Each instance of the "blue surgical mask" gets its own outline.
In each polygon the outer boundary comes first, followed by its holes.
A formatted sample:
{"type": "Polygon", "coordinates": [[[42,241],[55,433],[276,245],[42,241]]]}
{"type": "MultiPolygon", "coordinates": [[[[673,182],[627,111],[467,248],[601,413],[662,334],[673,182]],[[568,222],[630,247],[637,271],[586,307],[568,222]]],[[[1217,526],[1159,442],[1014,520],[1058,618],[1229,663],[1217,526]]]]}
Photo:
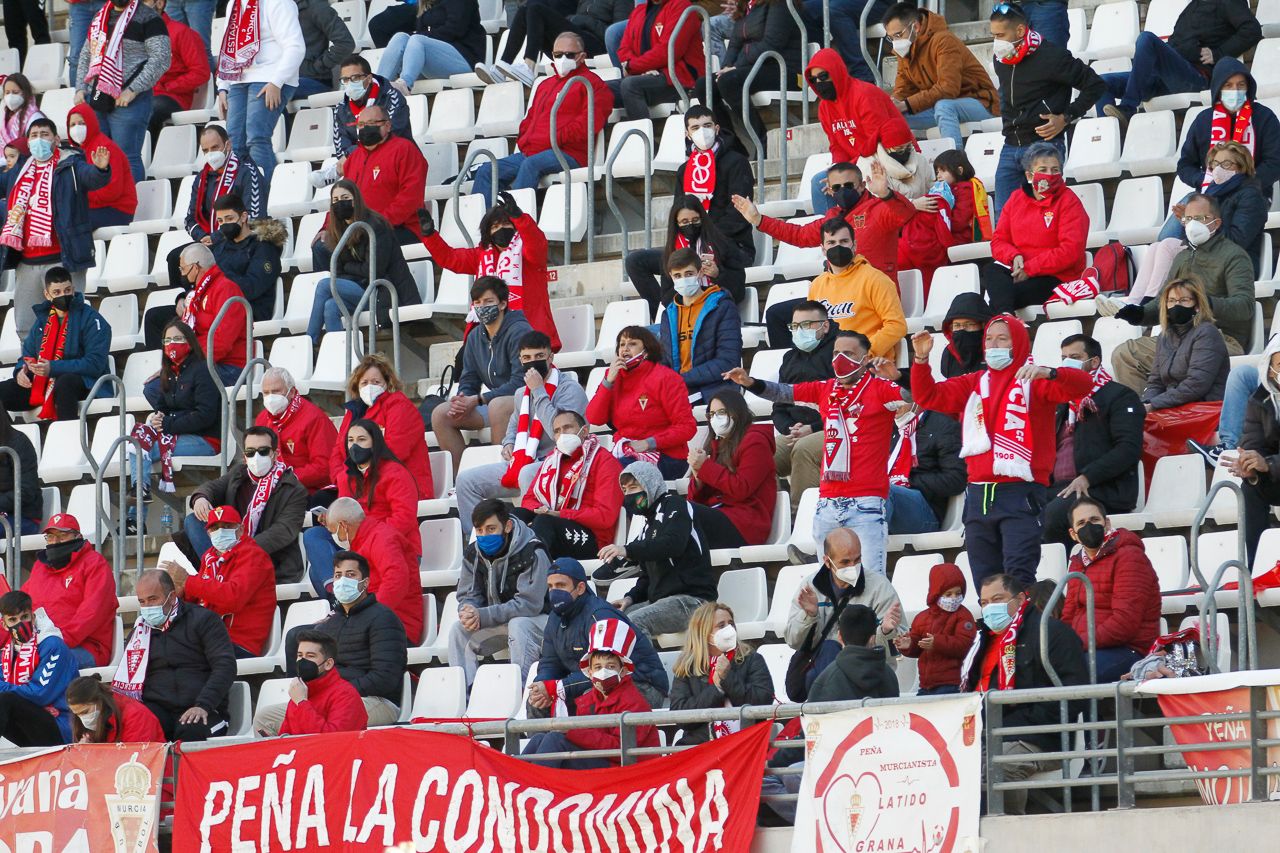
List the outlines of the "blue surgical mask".
{"type": "Polygon", "coordinates": [[[344,93],[349,99],[357,101],[362,100],[365,96],[367,89],[365,81],[357,81],[353,80],[343,84],[344,93]]]}
{"type": "Polygon", "coordinates": [[[339,577],[334,580],[332,589],[335,599],[341,604],[349,604],[357,600],[361,594],[360,585],[360,580],[348,577],[339,577]]]}
{"type": "Polygon", "coordinates": [[[483,534],[476,537],[476,543],[478,548],[485,556],[492,557],[496,555],[502,550],[505,540],[504,534],[483,534]]]}
{"type": "Polygon", "coordinates": [[[139,616],[149,625],[154,628],[157,628],[164,624],[167,618],[164,605],[156,605],[152,606],[140,606],[139,611],[139,616]]]}
{"type": "Polygon", "coordinates": [[[1224,107],[1229,111],[1233,113],[1237,112],[1244,104],[1247,100],[1248,94],[1246,90],[1224,90],[1220,92],[1220,99],[1224,107]]]}
{"type": "Polygon", "coordinates": [[[226,551],[233,547],[239,539],[238,534],[235,528],[220,528],[209,532],[210,542],[215,549],[221,553],[226,551]]]}
{"type": "Polygon", "coordinates": [[[1000,347],[989,347],[985,349],[985,360],[988,367],[996,370],[1000,370],[1009,366],[1012,362],[1012,356],[1010,348],[1000,347]]]}
{"type": "Polygon", "coordinates": [[[1063,367],[1079,369],[1084,369],[1084,362],[1078,359],[1072,358],[1063,358],[1061,361],[1061,366],[1063,367]]]}
{"type": "Polygon", "coordinates": [[[799,328],[792,332],[792,340],[797,349],[806,352],[811,352],[817,348],[820,341],[817,332],[811,329],[799,328]]]}
{"type": "Polygon", "coordinates": [[[48,161],[53,153],[53,145],[51,141],[41,138],[35,138],[28,141],[29,150],[33,158],[40,162],[48,161]]]}
{"type": "Polygon", "coordinates": [[[988,630],[994,633],[1000,633],[1008,627],[1013,618],[1008,611],[1007,602],[985,604],[982,610],[982,619],[988,630]]]}
{"type": "Polygon", "coordinates": [[[570,591],[559,589],[550,589],[548,593],[548,600],[552,611],[561,616],[565,615],[572,605],[575,599],[570,591]]]}

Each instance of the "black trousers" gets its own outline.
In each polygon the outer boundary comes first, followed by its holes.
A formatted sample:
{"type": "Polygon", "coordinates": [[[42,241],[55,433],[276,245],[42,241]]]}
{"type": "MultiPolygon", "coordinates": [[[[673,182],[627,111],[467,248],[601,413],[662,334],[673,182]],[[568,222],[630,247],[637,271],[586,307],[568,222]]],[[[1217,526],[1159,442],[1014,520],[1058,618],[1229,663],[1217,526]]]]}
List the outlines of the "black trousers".
{"type": "Polygon", "coordinates": [[[695,522],[703,535],[708,549],[718,549],[739,548],[748,544],[735,526],[721,510],[691,501],[695,522]]]}
{"type": "Polygon", "coordinates": [[[153,712],[159,722],[166,737],[172,741],[204,741],[215,736],[223,736],[229,733],[229,722],[216,712],[208,712],[208,722],[204,724],[198,723],[179,724],[178,720],[187,709],[175,711],[151,702],[144,702],[147,708],[153,712]]]}
{"type": "Polygon", "coordinates": [[[551,54],[555,40],[562,32],[574,31],[582,37],[588,56],[605,53],[605,45],[599,37],[573,24],[568,17],[576,11],[576,4],[562,0],[531,0],[523,6],[518,7],[513,18],[507,42],[500,59],[509,63],[515,60],[522,44],[527,43],[524,53],[525,58],[535,60],[540,53],[551,54]]]}
{"type": "Polygon", "coordinates": [[[28,50],[27,28],[30,28],[32,40],[35,44],[49,44],[51,40],[46,14],[39,0],[3,0],[4,26],[8,44],[18,50],[20,57],[20,65],[25,63],[28,50]]]}
{"type": "Polygon", "coordinates": [[[664,252],[660,249],[637,249],[627,253],[624,262],[626,272],[638,294],[648,304],[648,315],[651,320],[661,305],[669,304],[672,300],[674,292],[673,285],[663,271],[662,256],[664,252]]]}
{"type": "MultiPolygon", "coordinates": [[[[0,736],[21,747],[46,746],[56,746],[64,743],[63,736],[54,716],[44,708],[10,692],[0,693],[0,736]]],[[[6,2],[6,20],[8,12],[6,2]]]]}
{"type": "Polygon", "coordinates": [[[968,484],[963,519],[965,530],[965,548],[969,555],[975,588],[980,589],[984,578],[1005,571],[1028,585],[1034,582],[1040,558],[1040,544],[1042,540],[1042,515],[1046,500],[1045,487],[1035,482],[968,484]]]}
{"type": "Polygon", "coordinates": [[[1249,564],[1253,562],[1261,534],[1272,524],[1271,511],[1273,506],[1280,505],[1280,483],[1271,478],[1271,474],[1262,474],[1256,483],[1242,482],[1244,501],[1244,522],[1246,547],[1249,564]]]}
{"type": "Polygon", "coordinates": [[[511,513],[530,526],[536,536],[545,544],[552,560],[567,556],[579,560],[595,559],[601,546],[596,541],[594,533],[588,528],[577,522],[558,517],[536,513],[524,507],[515,507],[511,513]]]}
{"type": "Polygon", "coordinates": [[[800,298],[776,303],[765,312],[765,321],[770,347],[776,349],[789,349],[792,345],[792,339],[791,334],[787,327],[791,323],[795,307],[805,300],[800,298]]]}
{"type": "Polygon", "coordinates": [[[669,83],[664,75],[639,74],[606,81],[614,95],[616,104],[621,104],[625,112],[625,120],[640,120],[649,118],[651,105],[676,101],[677,90],[669,83]]]}
{"type": "Polygon", "coordinates": [[[417,16],[417,9],[416,4],[397,3],[387,8],[370,19],[368,25],[370,36],[377,48],[385,48],[396,33],[403,32],[411,35],[415,30],[415,24],[417,16]]]}
{"type": "MultiPolygon", "coordinates": [[[[79,404],[87,397],[88,389],[82,376],[75,374],[69,374],[58,377],[54,383],[53,398],[56,420],[71,420],[79,417],[79,404]]],[[[15,378],[0,382],[0,405],[11,412],[31,410],[30,397],[31,389],[20,387],[15,378]]]]}
{"type": "Polygon", "coordinates": [[[153,140],[157,139],[161,130],[169,121],[174,113],[184,109],[178,102],[168,96],[160,95],[154,95],[152,102],[152,113],[149,125],[149,129],[153,140]]]}
{"type": "MultiPolygon", "coordinates": [[[[713,80],[713,102],[711,106],[718,122],[722,127],[732,127],[739,144],[748,156],[753,156],[747,132],[742,120],[743,100],[743,85],[751,70],[750,66],[733,68],[713,80]]],[[[778,68],[775,63],[767,63],[762,67],[752,83],[751,93],[766,91],[778,91],[780,83],[778,68]]],[[[748,119],[763,146],[766,138],[766,127],[757,109],[753,106],[748,106],[748,119]]],[[[695,82],[693,92],[705,94],[706,81],[705,77],[695,82]]],[[[793,75],[788,74],[786,89],[796,89],[796,83],[793,75]]]]}
{"type": "Polygon", "coordinates": [[[993,313],[1004,313],[1029,306],[1041,305],[1051,297],[1055,288],[1062,282],[1054,276],[1041,276],[1031,277],[1017,283],[1013,280],[1011,271],[1006,267],[997,263],[991,263],[982,272],[982,285],[993,313]]]}

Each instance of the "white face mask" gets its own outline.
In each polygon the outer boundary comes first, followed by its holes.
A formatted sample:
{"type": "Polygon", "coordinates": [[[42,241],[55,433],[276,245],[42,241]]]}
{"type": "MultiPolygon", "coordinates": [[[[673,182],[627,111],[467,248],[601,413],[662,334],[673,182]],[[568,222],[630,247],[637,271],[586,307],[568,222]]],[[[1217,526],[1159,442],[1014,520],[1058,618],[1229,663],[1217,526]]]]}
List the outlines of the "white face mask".
{"type": "Polygon", "coordinates": [[[583,443],[583,439],[577,434],[561,434],[556,437],[556,445],[558,450],[563,454],[567,456],[571,456],[579,450],[583,443]]]}
{"type": "Polygon", "coordinates": [[[1184,227],[1187,240],[1190,245],[1194,247],[1199,247],[1209,240],[1213,235],[1208,225],[1197,220],[1191,220],[1184,227]]]}
{"type": "Polygon", "coordinates": [[[557,75],[563,78],[574,72],[578,66],[578,60],[572,57],[564,56],[554,60],[554,67],[557,75]]]}
{"type": "Polygon", "coordinates": [[[87,125],[82,124],[69,128],[69,137],[77,144],[83,144],[87,137],[87,125]]]}
{"type": "Polygon", "coordinates": [[[19,93],[9,93],[4,96],[4,104],[6,108],[12,111],[18,110],[23,105],[23,96],[19,93]]]}
{"type": "Polygon", "coordinates": [[[591,671],[591,678],[596,681],[606,681],[613,678],[617,678],[621,677],[621,671],[612,667],[601,667],[591,671]]]}
{"type": "Polygon", "coordinates": [[[700,127],[691,132],[690,137],[693,144],[697,148],[704,151],[709,150],[715,143],[716,134],[713,127],[700,127]]]}
{"type": "Polygon", "coordinates": [[[264,408],[271,414],[277,416],[283,412],[288,405],[288,398],[286,395],[274,394],[264,394],[262,400],[264,408]]]}
{"type": "Polygon", "coordinates": [[[714,433],[719,437],[724,437],[729,433],[733,425],[733,421],[731,417],[726,414],[716,414],[709,419],[710,426],[714,433]]]}
{"type": "Polygon", "coordinates": [[[963,596],[941,596],[937,601],[940,608],[947,612],[954,612],[959,609],[963,601],[963,596]]]}
{"type": "Polygon", "coordinates": [[[730,624],[723,627],[715,632],[712,636],[712,644],[720,651],[724,653],[734,650],[737,646],[737,636],[736,627],[730,624]]]}
{"type": "Polygon", "coordinates": [[[349,539],[340,538],[336,531],[332,531],[331,535],[339,549],[339,550],[346,551],[351,549],[351,543],[349,539]]]}
{"type": "Polygon", "coordinates": [[[993,39],[993,52],[996,58],[1002,59],[1006,59],[1013,55],[1016,51],[1017,47],[1016,43],[1000,39],[993,39]]]}
{"type": "Polygon", "coordinates": [[[100,719],[101,713],[100,709],[96,709],[88,713],[77,715],[84,728],[88,730],[95,730],[100,719]]]}
{"type": "Polygon", "coordinates": [[[862,571],[862,564],[859,562],[850,566],[839,569],[835,571],[836,577],[845,583],[851,585],[855,585],[861,577],[862,571]]]}
{"type": "Polygon", "coordinates": [[[702,289],[702,277],[698,275],[679,278],[673,278],[673,283],[675,291],[681,296],[687,298],[691,298],[697,295],[702,289]]]}
{"type": "Polygon", "coordinates": [[[221,150],[213,150],[205,153],[204,158],[205,163],[214,171],[220,170],[227,160],[227,156],[225,152],[221,150]]]}
{"type": "Polygon", "coordinates": [[[368,406],[372,406],[381,395],[386,390],[384,386],[371,384],[362,386],[359,391],[359,395],[362,401],[368,406]]]}
{"type": "Polygon", "coordinates": [[[265,456],[258,454],[246,459],[246,466],[249,472],[255,477],[261,477],[271,470],[274,460],[269,456],[265,456]]]}

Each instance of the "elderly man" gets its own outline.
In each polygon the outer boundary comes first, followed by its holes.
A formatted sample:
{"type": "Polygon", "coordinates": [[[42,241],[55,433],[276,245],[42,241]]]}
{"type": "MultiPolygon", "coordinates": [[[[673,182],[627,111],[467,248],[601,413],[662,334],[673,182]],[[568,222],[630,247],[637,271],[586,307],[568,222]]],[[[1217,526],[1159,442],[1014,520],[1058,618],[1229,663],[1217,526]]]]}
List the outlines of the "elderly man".
{"type": "Polygon", "coordinates": [[[328,490],[332,483],[328,462],[337,439],[337,431],[332,421],[321,409],[301,394],[291,373],[283,367],[272,367],[265,371],[260,385],[262,408],[255,420],[255,425],[269,428],[278,437],[278,458],[291,469],[298,480],[315,499],[317,491],[328,490]]]}
{"type": "Polygon", "coordinates": [[[362,109],[356,120],[358,145],[346,157],[342,167],[342,175],[358,187],[367,207],[383,216],[394,229],[402,245],[419,245],[422,239],[417,215],[425,192],[428,166],[415,141],[393,133],[393,127],[383,106],[375,104],[362,109]]]}
{"type": "Polygon", "coordinates": [[[336,499],[328,510],[325,523],[335,542],[346,543],[346,548],[359,554],[367,560],[370,569],[367,591],[378,595],[378,600],[397,614],[410,643],[417,644],[421,638],[424,618],[423,597],[416,563],[403,547],[403,540],[389,524],[378,519],[366,516],[364,508],[355,498],[345,497],[336,499]]]}
{"type": "MultiPolygon", "coordinates": [[[[237,297],[243,299],[243,293],[235,282],[223,275],[216,265],[212,251],[202,243],[191,243],[182,250],[179,261],[179,283],[188,290],[175,304],[177,316],[190,326],[203,347],[218,315],[224,306],[237,297]]],[[[234,385],[247,361],[246,309],[243,303],[230,303],[221,323],[214,334],[212,352],[217,374],[225,385],[234,385]]]]}

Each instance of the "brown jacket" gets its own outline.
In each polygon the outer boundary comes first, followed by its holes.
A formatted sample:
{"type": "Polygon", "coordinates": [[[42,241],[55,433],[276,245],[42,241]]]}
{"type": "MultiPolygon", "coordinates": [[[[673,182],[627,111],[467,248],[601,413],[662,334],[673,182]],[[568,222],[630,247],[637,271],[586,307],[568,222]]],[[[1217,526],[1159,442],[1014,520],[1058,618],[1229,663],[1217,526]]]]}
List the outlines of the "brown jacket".
{"type": "Polygon", "coordinates": [[[899,58],[893,93],[894,100],[905,100],[913,114],[933,107],[940,100],[966,97],[978,99],[994,117],[1001,113],[997,90],[983,66],[958,37],[951,33],[943,17],[923,11],[917,34],[906,57],[899,58]]]}

